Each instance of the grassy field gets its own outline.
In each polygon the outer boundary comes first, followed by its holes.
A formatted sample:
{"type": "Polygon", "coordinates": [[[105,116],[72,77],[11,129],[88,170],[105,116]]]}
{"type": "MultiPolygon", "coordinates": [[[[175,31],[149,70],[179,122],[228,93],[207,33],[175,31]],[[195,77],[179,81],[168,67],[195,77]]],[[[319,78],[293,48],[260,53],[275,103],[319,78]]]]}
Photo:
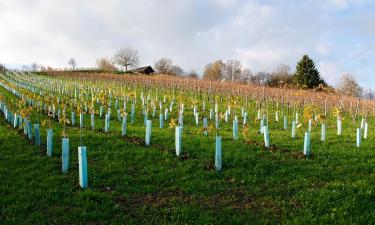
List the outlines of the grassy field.
{"type": "MultiPolygon", "coordinates": [[[[12,128],[0,115],[0,224],[280,224],[375,224],[375,175],[375,133],[370,129],[368,140],[364,140],[361,149],[355,146],[355,128],[349,119],[343,121],[343,136],[337,136],[334,118],[327,121],[327,142],[320,142],[320,126],[314,126],[311,133],[313,157],[307,160],[302,154],[304,130],[298,129],[296,138],[292,140],[290,128],[284,132],[282,122],[273,121],[274,115],[270,114],[269,126],[272,146],[267,150],[263,145],[263,136],[258,133],[260,123],[250,119],[249,136],[245,139],[241,134],[238,141],[232,141],[232,122],[223,123],[220,133],[223,138],[223,170],[217,173],[214,167],[215,145],[215,135],[205,136],[197,132],[201,129],[195,125],[191,110],[187,110],[185,115],[183,139],[183,156],[176,157],[174,147],[174,130],[168,128],[167,121],[163,129],[159,128],[158,117],[152,118],[152,137],[150,146],[144,146],[145,129],[141,113],[137,113],[135,124],[128,124],[127,136],[121,138],[121,124],[113,116],[109,133],[104,133],[104,119],[96,118],[94,131],[90,129],[90,117],[86,113],[84,128],[69,126],[67,130],[70,141],[70,168],[67,174],[61,174],[61,136],[62,126],[56,120],[52,122],[54,130],[54,150],[52,158],[46,156],[46,128],[41,128],[42,146],[38,147],[24,136],[23,131],[12,128]],[[89,188],[84,190],[79,187],[77,153],[81,138],[88,151],[88,168],[89,188]]],[[[45,114],[33,112],[32,121],[45,119],[45,114]]],[[[8,99],[17,98],[1,87],[0,93],[8,99]]],[[[375,123],[374,118],[368,118],[371,128],[375,123]]],[[[257,116],[254,110],[249,118],[257,116]]]]}

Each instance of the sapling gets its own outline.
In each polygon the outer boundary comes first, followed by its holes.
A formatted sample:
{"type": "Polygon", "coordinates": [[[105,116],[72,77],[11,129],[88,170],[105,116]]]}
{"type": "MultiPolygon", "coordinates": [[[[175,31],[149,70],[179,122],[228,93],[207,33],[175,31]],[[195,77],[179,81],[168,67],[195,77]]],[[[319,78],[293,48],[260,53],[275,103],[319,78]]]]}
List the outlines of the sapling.
{"type": "Polygon", "coordinates": [[[278,122],[279,122],[279,115],[277,110],[275,113],[275,121],[278,122]]]}
{"type": "Polygon", "coordinates": [[[264,126],[263,128],[264,132],[263,131],[264,135],[264,140],[265,146],[266,148],[270,148],[270,139],[269,130],[268,126],[264,126]]]}
{"type": "Polygon", "coordinates": [[[216,136],[215,142],[216,140],[215,147],[215,167],[216,171],[220,172],[222,169],[222,149],[221,136],[216,136]]]}
{"type": "Polygon", "coordinates": [[[66,128],[66,124],[68,124],[71,122],[66,118],[65,106],[64,102],[62,102],[62,106],[63,110],[62,109],[62,114],[61,118],[59,122],[62,124],[63,124],[62,139],[62,172],[65,173],[68,171],[69,165],[69,139],[67,135],[66,128]]]}
{"type": "Polygon", "coordinates": [[[361,146],[361,128],[357,128],[356,133],[356,144],[357,148],[360,148],[361,146]]]}
{"type": "Polygon", "coordinates": [[[90,121],[92,130],[96,129],[95,128],[95,109],[94,102],[92,102],[89,109],[90,115],[90,121]]]}
{"type": "Polygon", "coordinates": [[[80,129],[84,127],[84,110],[82,108],[80,103],[78,103],[76,108],[77,112],[77,114],[79,115],[80,127],[79,125],[80,129]]]}
{"type": "Polygon", "coordinates": [[[168,110],[169,109],[165,108],[164,117],[164,118],[167,122],[168,118],[168,110]]]}
{"type": "Polygon", "coordinates": [[[233,129],[232,127],[233,131],[233,140],[238,140],[238,120],[236,115],[233,121],[233,129]]]}
{"type": "Polygon", "coordinates": [[[171,119],[170,128],[175,129],[175,147],[176,155],[179,156],[182,152],[182,127],[179,125],[177,125],[175,120],[171,119]]]}
{"type": "Polygon", "coordinates": [[[204,117],[203,120],[203,132],[206,137],[208,134],[208,122],[207,117],[204,117]]]}
{"type": "Polygon", "coordinates": [[[288,122],[287,123],[288,119],[287,121],[287,116],[284,116],[284,130],[287,130],[288,122]]]}
{"type": "Polygon", "coordinates": [[[51,157],[53,153],[53,129],[51,120],[53,117],[52,113],[48,113],[47,118],[48,119],[43,120],[41,124],[42,124],[42,127],[46,127],[47,129],[47,156],[49,156],[51,157]]]}
{"type": "Polygon", "coordinates": [[[150,145],[151,139],[151,131],[152,127],[151,129],[152,124],[151,120],[146,120],[146,129],[145,142],[146,146],[150,145]]]}
{"type": "Polygon", "coordinates": [[[366,120],[364,127],[364,139],[367,139],[368,137],[368,123],[366,120]]]}
{"type": "Polygon", "coordinates": [[[324,142],[325,142],[326,138],[326,125],[327,124],[323,123],[321,125],[321,141],[324,142]]]}
{"type": "Polygon", "coordinates": [[[78,153],[79,171],[79,183],[81,187],[82,188],[84,189],[88,187],[88,183],[87,164],[87,155],[86,146],[79,146],[78,149],[78,153]]]}
{"type": "Polygon", "coordinates": [[[304,155],[308,158],[310,158],[311,152],[311,139],[310,132],[305,132],[304,143],[304,147],[303,151],[304,155]]]}
{"type": "Polygon", "coordinates": [[[337,126],[337,135],[341,136],[342,134],[342,118],[341,111],[338,107],[334,107],[336,108],[333,108],[333,115],[336,116],[337,126]]]}
{"type": "Polygon", "coordinates": [[[126,134],[127,130],[127,114],[124,108],[121,113],[122,119],[122,136],[123,138],[126,134]]]}
{"type": "Polygon", "coordinates": [[[293,119],[292,124],[292,132],[291,137],[294,138],[295,138],[296,134],[296,123],[293,119]]]}

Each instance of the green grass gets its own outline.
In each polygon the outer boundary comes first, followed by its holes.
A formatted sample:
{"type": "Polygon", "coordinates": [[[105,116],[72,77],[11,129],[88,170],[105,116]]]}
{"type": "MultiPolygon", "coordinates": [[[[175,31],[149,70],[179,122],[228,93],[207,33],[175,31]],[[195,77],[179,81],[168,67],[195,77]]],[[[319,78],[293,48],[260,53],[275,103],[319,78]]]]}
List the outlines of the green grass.
{"type": "MultiPolygon", "coordinates": [[[[371,128],[375,121],[372,117],[369,121],[370,127],[369,139],[364,141],[360,149],[355,148],[355,128],[345,119],[343,126],[343,136],[337,137],[333,121],[328,122],[327,143],[320,143],[320,127],[313,127],[312,137],[313,159],[307,160],[302,156],[303,132],[299,128],[296,140],[290,139],[290,130],[283,131],[281,122],[277,123],[270,117],[270,130],[272,149],[268,150],[263,147],[263,138],[257,131],[260,126],[251,119],[249,139],[245,141],[240,132],[240,141],[231,141],[231,123],[224,124],[221,133],[223,140],[223,171],[219,173],[214,170],[214,135],[204,136],[197,133],[198,128],[194,124],[192,113],[187,109],[183,139],[183,157],[177,157],[174,153],[174,131],[165,123],[165,129],[158,129],[158,118],[153,118],[152,139],[152,146],[144,146],[145,127],[139,111],[134,125],[129,124],[126,138],[121,137],[121,124],[112,117],[110,133],[103,133],[104,121],[96,116],[96,131],[89,130],[89,115],[85,115],[85,127],[82,131],[82,141],[88,150],[88,166],[89,188],[83,191],[78,184],[78,174],[77,149],[80,143],[80,130],[76,127],[67,127],[70,140],[70,166],[68,174],[61,174],[61,126],[54,120],[54,152],[52,158],[45,156],[45,146],[37,147],[19,132],[9,126],[1,114],[0,121],[0,224],[279,224],[370,224],[375,222],[375,175],[375,150],[374,133],[371,128]]],[[[41,128],[42,142],[46,143],[46,128],[41,128]]],[[[33,113],[32,120],[43,119],[45,115],[33,113]]],[[[0,92],[10,98],[15,97],[0,88],[0,92]]]]}

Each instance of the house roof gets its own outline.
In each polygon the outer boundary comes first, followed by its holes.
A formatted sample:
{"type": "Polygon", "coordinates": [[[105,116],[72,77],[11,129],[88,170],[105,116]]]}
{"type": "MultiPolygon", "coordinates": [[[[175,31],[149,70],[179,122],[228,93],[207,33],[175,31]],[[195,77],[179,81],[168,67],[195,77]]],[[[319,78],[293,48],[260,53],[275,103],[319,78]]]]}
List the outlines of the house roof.
{"type": "Polygon", "coordinates": [[[153,68],[150,66],[143,66],[145,67],[140,67],[135,69],[129,70],[129,72],[133,72],[146,73],[153,73],[155,72],[153,68]]]}

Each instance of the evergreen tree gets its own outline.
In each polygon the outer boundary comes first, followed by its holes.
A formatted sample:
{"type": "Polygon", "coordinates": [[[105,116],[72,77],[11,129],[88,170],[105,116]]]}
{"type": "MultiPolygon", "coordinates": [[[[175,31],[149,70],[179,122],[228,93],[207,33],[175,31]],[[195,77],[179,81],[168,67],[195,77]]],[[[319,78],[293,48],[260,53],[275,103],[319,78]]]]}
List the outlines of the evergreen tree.
{"type": "Polygon", "coordinates": [[[321,78],[319,71],[316,69],[314,61],[310,59],[308,55],[304,55],[300,61],[298,63],[296,67],[296,71],[293,77],[294,84],[298,86],[298,87],[309,88],[313,88],[317,87],[321,84],[325,86],[326,85],[325,81],[321,78]]]}

